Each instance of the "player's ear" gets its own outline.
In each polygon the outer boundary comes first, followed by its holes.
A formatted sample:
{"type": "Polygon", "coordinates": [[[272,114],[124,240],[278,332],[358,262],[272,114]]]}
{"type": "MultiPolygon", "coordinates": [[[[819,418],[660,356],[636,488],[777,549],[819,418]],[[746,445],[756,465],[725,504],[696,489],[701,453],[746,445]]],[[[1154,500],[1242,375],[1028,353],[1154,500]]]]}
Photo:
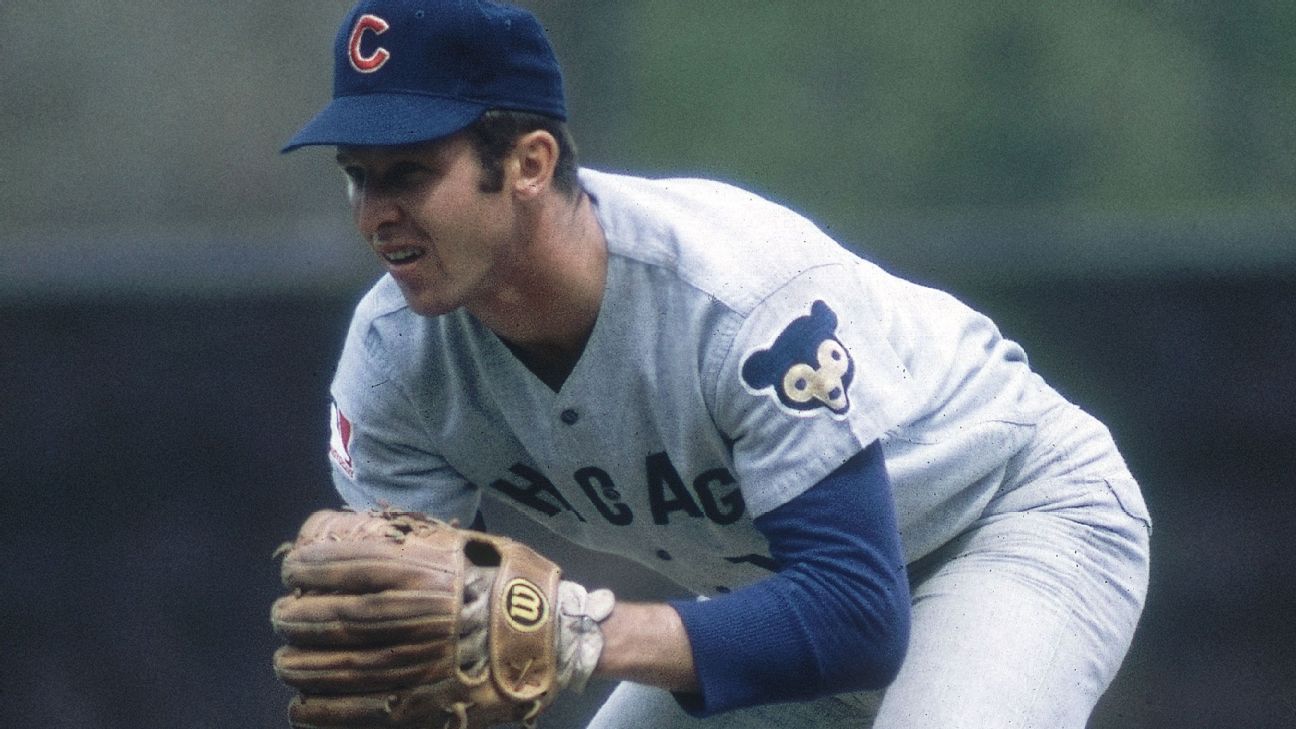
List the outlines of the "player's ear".
{"type": "Polygon", "coordinates": [[[531,199],[547,189],[552,181],[559,157],[559,143],[552,134],[543,130],[535,130],[520,136],[514,146],[510,160],[510,166],[516,175],[510,181],[510,187],[515,194],[522,199],[531,199]]]}

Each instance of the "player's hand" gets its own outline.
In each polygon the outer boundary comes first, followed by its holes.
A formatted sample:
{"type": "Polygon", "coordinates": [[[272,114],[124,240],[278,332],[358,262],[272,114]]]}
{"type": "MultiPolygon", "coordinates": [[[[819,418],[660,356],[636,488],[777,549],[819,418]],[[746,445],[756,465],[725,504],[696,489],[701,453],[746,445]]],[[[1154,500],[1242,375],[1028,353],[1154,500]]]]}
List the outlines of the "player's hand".
{"type": "Polygon", "coordinates": [[[320,511],[307,519],[295,541],[283,547],[282,579],[292,592],[273,603],[271,621],[286,643],[274,656],[274,669],[281,680],[302,692],[290,704],[290,720],[295,727],[484,727],[511,721],[531,723],[562,689],[582,690],[597,663],[604,643],[599,625],[611,612],[615,601],[608,590],[589,592],[576,583],[561,580],[558,566],[517,542],[459,528],[412,513],[320,511]]]}

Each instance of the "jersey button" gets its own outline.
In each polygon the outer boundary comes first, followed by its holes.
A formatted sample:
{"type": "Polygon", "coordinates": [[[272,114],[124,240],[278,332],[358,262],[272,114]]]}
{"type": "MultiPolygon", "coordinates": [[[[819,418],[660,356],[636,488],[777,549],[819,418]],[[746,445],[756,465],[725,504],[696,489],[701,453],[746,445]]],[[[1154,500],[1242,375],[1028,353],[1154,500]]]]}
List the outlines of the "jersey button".
{"type": "Polygon", "coordinates": [[[656,556],[660,559],[664,561],[669,561],[673,558],[670,553],[664,549],[660,549],[656,551],[656,556]]]}
{"type": "Polygon", "coordinates": [[[579,421],[579,413],[573,409],[566,409],[561,412],[560,417],[562,422],[568,425],[573,425],[579,421]]]}

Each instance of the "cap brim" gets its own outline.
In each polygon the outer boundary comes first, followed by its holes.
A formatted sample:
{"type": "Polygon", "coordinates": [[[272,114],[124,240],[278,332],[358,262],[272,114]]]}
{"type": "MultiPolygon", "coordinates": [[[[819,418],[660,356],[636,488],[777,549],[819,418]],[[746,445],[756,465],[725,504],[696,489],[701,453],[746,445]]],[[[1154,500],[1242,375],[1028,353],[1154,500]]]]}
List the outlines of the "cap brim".
{"type": "Polygon", "coordinates": [[[451,135],[469,125],[488,109],[487,105],[458,100],[412,94],[380,93],[337,97],[299,131],[280,152],[286,153],[305,146],[321,145],[344,146],[395,146],[430,141],[451,135]]]}

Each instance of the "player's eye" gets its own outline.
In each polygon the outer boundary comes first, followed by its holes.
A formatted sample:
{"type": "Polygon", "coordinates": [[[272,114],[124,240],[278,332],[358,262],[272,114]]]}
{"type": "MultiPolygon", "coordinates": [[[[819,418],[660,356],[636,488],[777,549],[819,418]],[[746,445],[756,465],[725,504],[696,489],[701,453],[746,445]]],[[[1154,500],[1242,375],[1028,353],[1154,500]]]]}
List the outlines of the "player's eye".
{"type": "Polygon", "coordinates": [[[384,176],[384,186],[394,191],[405,191],[417,186],[424,178],[425,168],[419,164],[408,162],[394,164],[384,176]]]}

